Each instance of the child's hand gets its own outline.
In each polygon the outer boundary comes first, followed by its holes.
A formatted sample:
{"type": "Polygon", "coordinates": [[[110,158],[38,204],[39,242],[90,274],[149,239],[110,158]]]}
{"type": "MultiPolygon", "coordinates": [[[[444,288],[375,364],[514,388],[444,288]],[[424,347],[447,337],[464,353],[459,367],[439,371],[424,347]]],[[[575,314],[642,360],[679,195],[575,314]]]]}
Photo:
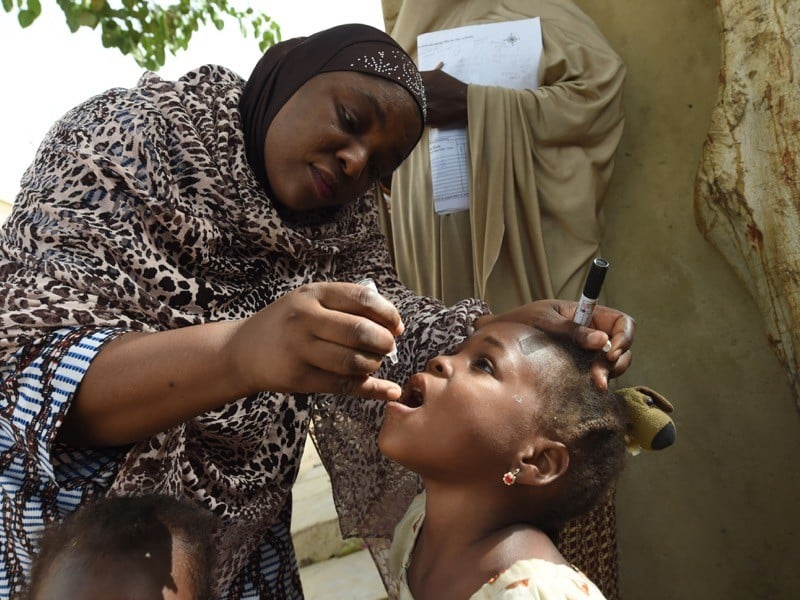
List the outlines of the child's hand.
{"type": "Polygon", "coordinates": [[[603,350],[608,341],[610,346],[592,368],[592,376],[596,385],[602,389],[607,389],[609,377],[616,377],[622,374],[630,365],[632,358],[630,349],[635,331],[635,322],[633,318],[618,310],[603,306],[597,305],[594,310],[591,327],[581,326],[571,322],[578,304],[572,301],[548,299],[535,301],[498,315],[485,315],[475,322],[476,329],[493,319],[508,320],[529,324],[553,335],[571,338],[582,347],[589,350],[603,350]]]}

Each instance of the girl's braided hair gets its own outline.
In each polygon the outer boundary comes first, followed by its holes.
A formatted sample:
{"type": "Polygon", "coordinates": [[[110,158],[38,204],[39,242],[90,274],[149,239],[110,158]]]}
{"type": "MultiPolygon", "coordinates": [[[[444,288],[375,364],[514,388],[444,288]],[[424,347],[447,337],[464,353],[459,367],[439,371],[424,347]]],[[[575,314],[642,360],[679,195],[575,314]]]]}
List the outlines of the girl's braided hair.
{"type": "Polygon", "coordinates": [[[569,464],[551,508],[544,517],[544,529],[553,532],[558,530],[568,521],[587,513],[599,503],[611,489],[623,467],[626,448],[624,438],[626,426],[623,401],[612,392],[599,390],[592,381],[589,371],[595,357],[595,352],[587,351],[570,342],[558,341],[570,359],[562,362],[562,368],[553,372],[541,389],[545,402],[539,421],[539,426],[543,433],[564,444],[569,452],[569,464]]]}

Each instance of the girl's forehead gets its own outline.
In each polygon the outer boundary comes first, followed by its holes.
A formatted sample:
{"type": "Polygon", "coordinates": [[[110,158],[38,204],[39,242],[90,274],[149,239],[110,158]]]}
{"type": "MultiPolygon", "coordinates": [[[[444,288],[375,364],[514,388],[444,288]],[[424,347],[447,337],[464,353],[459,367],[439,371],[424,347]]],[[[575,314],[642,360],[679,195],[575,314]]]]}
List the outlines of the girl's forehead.
{"type": "Polygon", "coordinates": [[[525,355],[529,355],[537,351],[548,347],[552,345],[552,341],[547,336],[541,332],[535,331],[536,332],[521,335],[518,339],[518,349],[525,355]]]}
{"type": "Polygon", "coordinates": [[[506,352],[518,353],[529,355],[537,351],[555,347],[555,343],[547,334],[531,326],[520,323],[507,321],[495,321],[482,328],[473,336],[477,341],[494,343],[502,346],[506,352]]]}

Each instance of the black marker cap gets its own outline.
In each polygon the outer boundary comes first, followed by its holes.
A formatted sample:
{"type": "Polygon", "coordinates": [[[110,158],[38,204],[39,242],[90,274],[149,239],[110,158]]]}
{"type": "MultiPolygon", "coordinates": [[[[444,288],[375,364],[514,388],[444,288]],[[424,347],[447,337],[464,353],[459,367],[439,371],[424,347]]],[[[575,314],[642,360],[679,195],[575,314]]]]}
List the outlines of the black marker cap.
{"type": "Polygon", "coordinates": [[[592,263],[583,291],[583,295],[587,298],[595,300],[599,297],[600,291],[607,271],[611,263],[604,258],[595,258],[592,263]]]}

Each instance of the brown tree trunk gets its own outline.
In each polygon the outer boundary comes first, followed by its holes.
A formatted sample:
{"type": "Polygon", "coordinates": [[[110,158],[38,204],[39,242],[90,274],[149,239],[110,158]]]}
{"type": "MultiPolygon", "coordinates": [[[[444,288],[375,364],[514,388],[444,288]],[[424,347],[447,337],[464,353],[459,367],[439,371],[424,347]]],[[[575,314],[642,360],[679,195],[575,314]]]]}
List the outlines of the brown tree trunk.
{"type": "Polygon", "coordinates": [[[695,210],[697,225],[705,237],[720,250],[751,292],[764,316],[770,341],[787,371],[800,408],[800,381],[798,374],[800,345],[800,78],[800,0],[717,0],[722,36],[722,64],[718,102],[715,107],[695,186],[695,210]]]}

